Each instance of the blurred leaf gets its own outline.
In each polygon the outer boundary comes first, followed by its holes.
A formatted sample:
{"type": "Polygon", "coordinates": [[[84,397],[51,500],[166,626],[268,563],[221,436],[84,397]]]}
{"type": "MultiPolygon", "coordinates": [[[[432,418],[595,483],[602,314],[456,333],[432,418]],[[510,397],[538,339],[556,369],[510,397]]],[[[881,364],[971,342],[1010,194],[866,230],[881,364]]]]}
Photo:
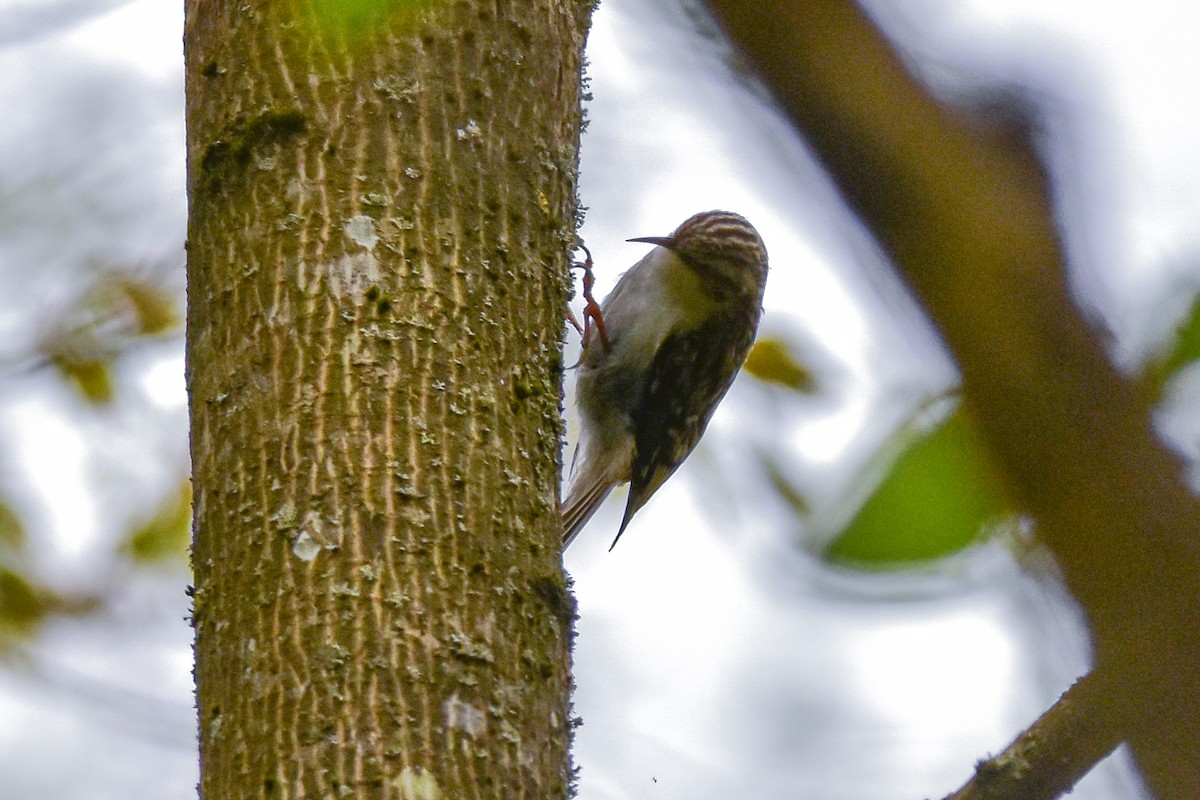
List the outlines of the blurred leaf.
{"type": "Polygon", "coordinates": [[[909,445],[853,520],[830,545],[825,555],[832,560],[861,566],[884,567],[931,560],[954,553],[978,540],[987,527],[1012,514],[1013,508],[1007,497],[1003,475],[964,407],[960,405],[938,428],[909,445]]]}
{"type": "Polygon", "coordinates": [[[21,551],[24,547],[25,541],[24,528],[18,516],[7,503],[0,502],[0,548],[10,551],[21,551]]]}
{"type": "Polygon", "coordinates": [[[31,638],[45,621],[55,616],[79,617],[94,613],[105,606],[106,598],[99,594],[62,595],[47,586],[38,584],[29,574],[8,566],[0,566],[0,654],[19,640],[31,638]]]}
{"type": "Polygon", "coordinates": [[[791,356],[786,344],[777,339],[768,338],[757,341],[752,348],[743,368],[747,372],[763,382],[776,384],[804,393],[813,391],[815,384],[811,373],[791,356]]]}
{"type": "Polygon", "coordinates": [[[96,361],[73,361],[62,357],[51,361],[66,379],[76,386],[86,399],[97,405],[108,404],[113,399],[114,387],[110,364],[106,362],[96,361]]]}
{"type": "Polygon", "coordinates": [[[767,454],[759,452],[758,457],[759,461],[771,486],[779,497],[787,503],[798,519],[806,517],[811,513],[811,508],[808,502],[784,472],[777,461],[767,454]]]}
{"type": "Polygon", "coordinates": [[[185,558],[190,541],[191,529],[191,509],[192,493],[190,481],[185,480],[180,487],[156,512],[151,519],[130,534],[122,548],[138,561],[154,562],[172,558],[185,558]]]}
{"type": "Polygon", "coordinates": [[[173,296],[160,288],[147,283],[125,279],[117,280],[116,288],[122,292],[130,304],[136,317],[136,329],[141,335],[152,336],[177,328],[180,323],[173,296]]]}
{"type": "Polygon", "coordinates": [[[1188,316],[1176,329],[1175,338],[1170,349],[1149,368],[1147,372],[1155,388],[1159,388],[1180,370],[1200,359],[1200,296],[1193,303],[1188,316]]]}
{"type": "Polygon", "coordinates": [[[55,323],[50,325],[40,338],[38,349],[47,362],[52,365],[93,404],[108,404],[115,394],[112,365],[142,337],[155,336],[178,327],[180,322],[172,296],[158,287],[139,279],[122,276],[103,276],[55,323]]]}
{"type": "Polygon", "coordinates": [[[0,567],[0,639],[16,636],[24,637],[30,635],[47,614],[48,606],[44,593],[23,575],[17,571],[4,567],[0,567]]]}

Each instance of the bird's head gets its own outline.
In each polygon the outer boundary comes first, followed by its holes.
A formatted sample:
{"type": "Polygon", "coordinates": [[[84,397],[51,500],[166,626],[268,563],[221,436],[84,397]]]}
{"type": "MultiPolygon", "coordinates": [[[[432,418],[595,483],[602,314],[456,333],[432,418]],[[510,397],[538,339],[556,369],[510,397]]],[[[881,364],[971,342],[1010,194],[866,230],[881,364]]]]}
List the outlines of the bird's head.
{"type": "Polygon", "coordinates": [[[680,225],[671,235],[664,237],[639,237],[628,241],[655,244],[671,251],[696,272],[708,291],[717,298],[761,301],[767,274],[767,255],[764,243],[755,228],[743,216],[727,211],[709,211],[695,214],[680,225]]]}

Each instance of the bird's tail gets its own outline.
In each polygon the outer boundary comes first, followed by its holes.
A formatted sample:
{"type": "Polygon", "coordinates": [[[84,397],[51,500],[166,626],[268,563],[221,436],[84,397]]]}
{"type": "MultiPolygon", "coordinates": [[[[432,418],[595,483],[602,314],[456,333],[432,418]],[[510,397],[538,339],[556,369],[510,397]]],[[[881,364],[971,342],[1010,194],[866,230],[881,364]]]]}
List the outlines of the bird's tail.
{"type": "Polygon", "coordinates": [[[587,483],[578,482],[574,485],[563,507],[562,513],[563,527],[563,548],[568,547],[604,501],[614,486],[613,482],[601,475],[587,483]]]}
{"type": "MultiPolygon", "coordinates": [[[[629,480],[629,472],[634,462],[634,437],[621,437],[602,439],[585,439],[577,446],[578,470],[562,508],[563,514],[563,549],[568,548],[613,489],[629,480]]],[[[575,458],[571,466],[575,468],[575,458]]]]}
{"type": "Polygon", "coordinates": [[[582,444],[582,458],[579,471],[566,500],[561,507],[563,527],[563,548],[568,547],[607,497],[614,487],[628,480],[632,451],[632,442],[616,448],[597,446],[587,443],[582,444]]]}

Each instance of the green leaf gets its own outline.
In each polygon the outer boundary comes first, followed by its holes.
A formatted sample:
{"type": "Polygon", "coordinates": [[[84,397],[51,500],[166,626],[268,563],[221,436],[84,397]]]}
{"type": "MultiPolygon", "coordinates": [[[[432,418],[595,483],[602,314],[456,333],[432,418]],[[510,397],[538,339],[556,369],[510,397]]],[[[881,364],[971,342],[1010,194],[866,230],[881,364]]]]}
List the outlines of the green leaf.
{"type": "Polygon", "coordinates": [[[12,569],[0,567],[0,640],[11,638],[23,638],[29,636],[44,619],[49,611],[46,595],[24,575],[12,569]]]}
{"type": "Polygon", "coordinates": [[[138,561],[153,562],[174,558],[182,558],[186,556],[191,534],[191,505],[192,495],[190,481],[184,481],[178,491],[168,498],[149,520],[130,534],[122,548],[138,561]]]}
{"type": "Polygon", "coordinates": [[[1200,296],[1193,303],[1188,316],[1177,328],[1175,338],[1170,349],[1148,369],[1152,382],[1159,388],[1181,369],[1200,359],[1200,296]]]}
{"type": "Polygon", "coordinates": [[[59,359],[53,362],[62,375],[77,388],[88,401],[95,405],[107,405],[112,401],[115,390],[110,362],[101,361],[74,361],[59,359]]]}
{"type": "Polygon", "coordinates": [[[154,336],[176,329],[181,323],[173,296],[161,288],[150,284],[127,279],[122,279],[115,282],[113,289],[120,292],[128,302],[132,309],[136,324],[135,329],[139,335],[154,336]]]}
{"type": "Polygon", "coordinates": [[[764,382],[780,385],[802,393],[812,392],[815,386],[812,374],[791,355],[786,344],[777,339],[768,338],[757,341],[751,349],[743,368],[747,373],[764,382]]]}
{"type": "Polygon", "coordinates": [[[1009,501],[1002,472],[962,404],[940,426],[907,446],[877,489],[828,548],[825,555],[832,561],[874,568],[885,568],[932,560],[956,552],[977,541],[989,526],[1014,513],[1013,504],[1009,501]]]}
{"type": "Polygon", "coordinates": [[[4,551],[18,552],[24,549],[25,543],[24,529],[20,519],[15,512],[7,503],[0,501],[0,560],[3,560],[4,551]]]}

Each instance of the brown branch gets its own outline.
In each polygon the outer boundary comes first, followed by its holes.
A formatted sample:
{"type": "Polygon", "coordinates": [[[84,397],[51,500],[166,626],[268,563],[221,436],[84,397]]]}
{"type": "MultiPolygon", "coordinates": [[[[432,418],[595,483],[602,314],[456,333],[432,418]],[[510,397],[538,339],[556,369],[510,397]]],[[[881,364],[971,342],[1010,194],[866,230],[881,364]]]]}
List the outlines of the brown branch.
{"type": "Polygon", "coordinates": [[[1107,694],[1104,720],[1126,732],[1147,779],[1163,799],[1191,797],[1200,780],[1200,569],[1200,502],[1182,485],[1180,464],[1155,436],[1146,399],[1117,372],[1071,300],[1045,175],[1022,137],[1011,130],[988,130],[940,106],[916,83],[867,17],[848,0],[770,1],[709,0],[719,20],[817,153],[846,198],[897,265],[938,326],[963,371],[963,392],[1024,507],[1037,521],[1039,534],[1056,556],[1069,588],[1087,612],[1096,646],[1097,673],[1105,686],[1120,688],[1107,694]]]}
{"type": "Polygon", "coordinates": [[[975,775],[962,787],[944,800],[1051,800],[1069,791],[1091,766],[1109,754],[1121,742],[1112,727],[1102,721],[1106,693],[1093,675],[1080,680],[1065,693],[1055,705],[1026,730],[1002,753],[977,764],[975,775]]]}

